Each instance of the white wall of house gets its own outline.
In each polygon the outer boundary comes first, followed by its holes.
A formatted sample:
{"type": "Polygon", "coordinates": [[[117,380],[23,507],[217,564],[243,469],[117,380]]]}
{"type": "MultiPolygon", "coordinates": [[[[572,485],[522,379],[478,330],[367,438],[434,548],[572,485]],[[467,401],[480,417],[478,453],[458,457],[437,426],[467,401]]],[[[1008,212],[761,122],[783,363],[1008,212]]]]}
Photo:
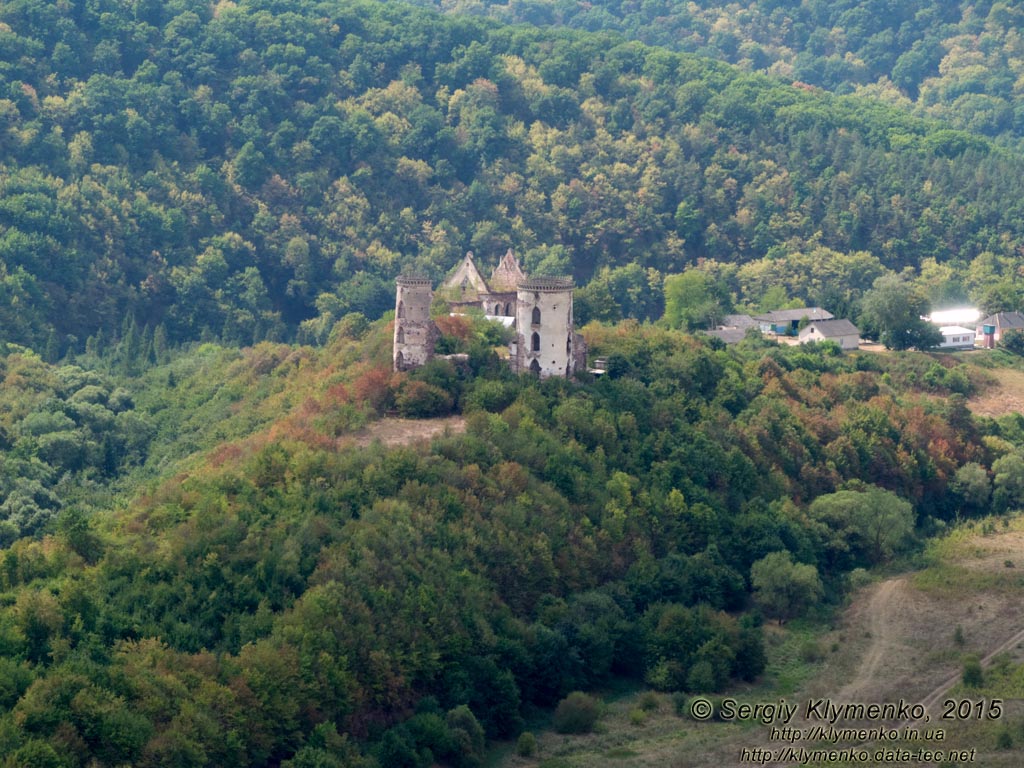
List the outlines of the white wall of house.
{"type": "Polygon", "coordinates": [[[829,340],[837,343],[844,350],[855,350],[859,348],[859,334],[853,334],[835,337],[827,337],[820,333],[816,327],[809,326],[800,332],[800,343],[819,342],[829,340]]]}
{"type": "Polygon", "coordinates": [[[945,326],[940,328],[943,338],[942,342],[939,346],[940,349],[966,349],[974,347],[977,334],[975,330],[970,329],[960,326],[945,326]]]}

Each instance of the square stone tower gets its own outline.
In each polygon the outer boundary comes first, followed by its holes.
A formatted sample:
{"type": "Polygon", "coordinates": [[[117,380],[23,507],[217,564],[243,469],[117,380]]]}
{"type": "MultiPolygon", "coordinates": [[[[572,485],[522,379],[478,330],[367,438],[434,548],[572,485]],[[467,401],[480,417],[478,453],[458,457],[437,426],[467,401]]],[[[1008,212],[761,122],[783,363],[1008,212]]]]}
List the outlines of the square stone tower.
{"type": "Polygon", "coordinates": [[[430,316],[430,308],[433,297],[431,281],[424,276],[407,275],[396,278],[396,303],[393,354],[394,371],[402,371],[421,366],[430,360],[434,354],[438,331],[430,316]]]}

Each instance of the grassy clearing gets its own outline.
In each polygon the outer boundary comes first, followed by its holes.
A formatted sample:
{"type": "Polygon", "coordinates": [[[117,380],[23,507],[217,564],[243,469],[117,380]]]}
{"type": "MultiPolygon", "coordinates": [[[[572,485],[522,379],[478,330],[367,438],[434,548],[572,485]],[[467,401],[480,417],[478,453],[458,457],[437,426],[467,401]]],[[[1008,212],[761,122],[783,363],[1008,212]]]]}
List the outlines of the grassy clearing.
{"type": "Polygon", "coordinates": [[[1019,514],[1013,517],[991,517],[963,523],[947,535],[929,542],[922,560],[927,566],[913,576],[913,584],[915,588],[934,594],[952,597],[961,596],[968,592],[1017,592],[1024,589],[1024,516],[1019,514]]]}
{"type": "Polygon", "coordinates": [[[823,661],[838,649],[829,633],[830,629],[826,623],[801,620],[791,622],[782,628],[771,626],[765,627],[765,640],[768,662],[764,673],[755,687],[748,694],[762,701],[765,696],[788,696],[800,689],[819,669],[823,661]]]}
{"type": "Polygon", "coordinates": [[[1024,360],[1001,351],[998,358],[982,355],[971,357],[971,364],[981,385],[976,393],[968,399],[968,406],[975,415],[994,418],[1024,411],[1024,370],[1021,370],[1024,360]]]}

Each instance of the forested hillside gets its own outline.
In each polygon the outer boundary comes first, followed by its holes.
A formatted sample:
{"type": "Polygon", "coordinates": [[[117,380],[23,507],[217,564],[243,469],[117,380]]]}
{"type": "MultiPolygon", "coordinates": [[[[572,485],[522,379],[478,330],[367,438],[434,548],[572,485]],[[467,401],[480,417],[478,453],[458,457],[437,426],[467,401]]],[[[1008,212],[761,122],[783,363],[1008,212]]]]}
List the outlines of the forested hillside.
{"type": "MultiPolygon", "coordinates": [[[[964,403],[987,376],[949,356],[841,354],[833,344],[781,348],[755,334],[733,348],[674,329],[701,325],[700,310],[808,301],[853,314],[872,285],[907,304],[970,297],[991,310],[1024,306],[1024,157],[987,127],[961,131],[871,98],[828,93],[910,66],[903,47],[950,35],[983,11],[885,6],[772,2],[721,12],[711,3],[686,4],[696,37],[684,45],[676,6],[466,6],[494,20],[376,1],[11,0],[0,7],[0,766],[377,768],[480,765],[489,739],[510,737],[569,693],[624,680],[663,691],[712,692],[760,676],[766,663],[762,626],[838,605],[855,571],[906,557],[951,520],[1024,506],[1024,419],[974,420],[964,403]],[[412,268],[438,279],[470,248],[486,268],[511,246],[529,272],[573,274],[577,320],[607,375],[575,381],[515,378],[495,353],[503,331],[480,318],[444,318],[441,347],[466,358],[394,374],[391,364],[393,277],[412,268]],[[391,449],[361,432],[379,418],[454,415],[466,432],[391,449]],[[687,52],[730,48],[734,34],[740,68],[687,52]],[[583,29],[503,25],[502,18],[554,22],[583,29]],[[759,53],[738,37],[764,20],[759,53]],[[797,43],[824,23],[835,29],[819,42],[797,43]],[[863,58],[863,73],[825,64],[863,58]],[[901,44],[879,52],[898,22],[901,44]]],[[[1014,13],[993,4],[976,34],[987,55],[1000,56],[995,34],[1014,13]]],[[[928,99],[934,45],[904,87],[928,99]]]]}
{"type": "Polygon", "coordinates": [[[135,487],[133,502],[91,517],[73,504],[5,548],[0,567],[0,751],[9,765],[266,766],[479,765],[486,738],[514,736],[533,707],[551,707],[568,692],[627,676],[661,690],[711,691],[759,675],[764,663],[759,617],[784,619],[841,596],[851,569],[887,562],[954,517],[1020,505],[1024,444],[1019,418],[975,424],[962,401],[981,382],[965,368],[922,355],[841,357],[835,347],[781,348],[753,339],[728,350],[681,333],[628,324],[587,328],[590,346],[608,359],[609,375],[590,383],[516,378],[475,342],[467,369],[439,361],[408,375],[387,368],[388,323],[347,329],[321,350],[264,343],[241,355],[211,346],[158,365],[123,393],[72,365],[53,369],[27,352],[8,351],[4,398],[29,414],[4,426],[21,437],[2,454],[58,460],[51,446],[72,443],[79,418],[133,419],[145,427],[140,443],[100,453],[128,464],[64,469],[69,481],[102,486],[104,472],[152,479],[135,487]],[[352,431],[388,408],[411,414],[463,411],[468,431],[417,447],[354,449],[352,431]],[[805,593],[781,588],[766,575],[808,583],[805,593]],[[44,419],[33,394],[52,402],[44,419]],[[197,448],[202,460],[178,461],[197,448]]]}
{"type": "Polygon", "coordinates": [[[517,27],[390,4],[353,2],[125,3],[15,0],[0,7],[0,321],[5,339],[35,347],[53,361],[70,349],[102,348],[130,325],[171,345],[204,337],[235,345],[276,338],[323,342],[335,320],[355,310],[375,319],[392,304],[393,276],[408,267],[439,277],[469,248],[486,263],[512,246],[532,272],[571,272],[580,284],[599,278],[577,303],[582,317],[660,317],[660,280],[701,258],[732,264],[818,252],[842,257],[868,252],[884,269],[942,263],[970,293],[1004,282],[1010,301],[1019,298],[1012,282],[1024,235],[1024,161],[974,135],[919,121],[875,101],[841,98],[600,33],[517,27]]]}
{"type": "Polygon", "coordinates": [[[701,0],[686,3],[606,1],[591,3],[549,0],[503,3],[481,0],[442,2],[422,0],[417,4],[439,7],[453,13],[482,14],[502,21],[564,26],[577,29],[615,31],[645,43],[724,60],[750,71],[760,71],[841,93],[859,92],[910,109],[918,115],[937,117],[963,129],[994,137],[1017,146],[1024,133],[1024,113],[1019,106],[1024,46],[1020,31],[1024,18],[1017,4],[990,0],[951,2],[928,0],[756,0],[742,3],[701,0]]]}

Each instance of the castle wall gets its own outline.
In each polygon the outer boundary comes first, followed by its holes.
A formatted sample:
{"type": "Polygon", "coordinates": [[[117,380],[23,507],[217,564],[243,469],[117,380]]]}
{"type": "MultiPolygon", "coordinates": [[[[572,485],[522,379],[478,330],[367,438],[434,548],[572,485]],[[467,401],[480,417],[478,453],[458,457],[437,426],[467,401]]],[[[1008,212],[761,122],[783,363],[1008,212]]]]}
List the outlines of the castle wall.
{"type": "Polygon", "coordinates": [[[517,295],[515,291],[510,292],[492,292],[482,297],[481,304],[485,315],[492,316],[509,316],[513,317],[516,315],[517,295]]]}

